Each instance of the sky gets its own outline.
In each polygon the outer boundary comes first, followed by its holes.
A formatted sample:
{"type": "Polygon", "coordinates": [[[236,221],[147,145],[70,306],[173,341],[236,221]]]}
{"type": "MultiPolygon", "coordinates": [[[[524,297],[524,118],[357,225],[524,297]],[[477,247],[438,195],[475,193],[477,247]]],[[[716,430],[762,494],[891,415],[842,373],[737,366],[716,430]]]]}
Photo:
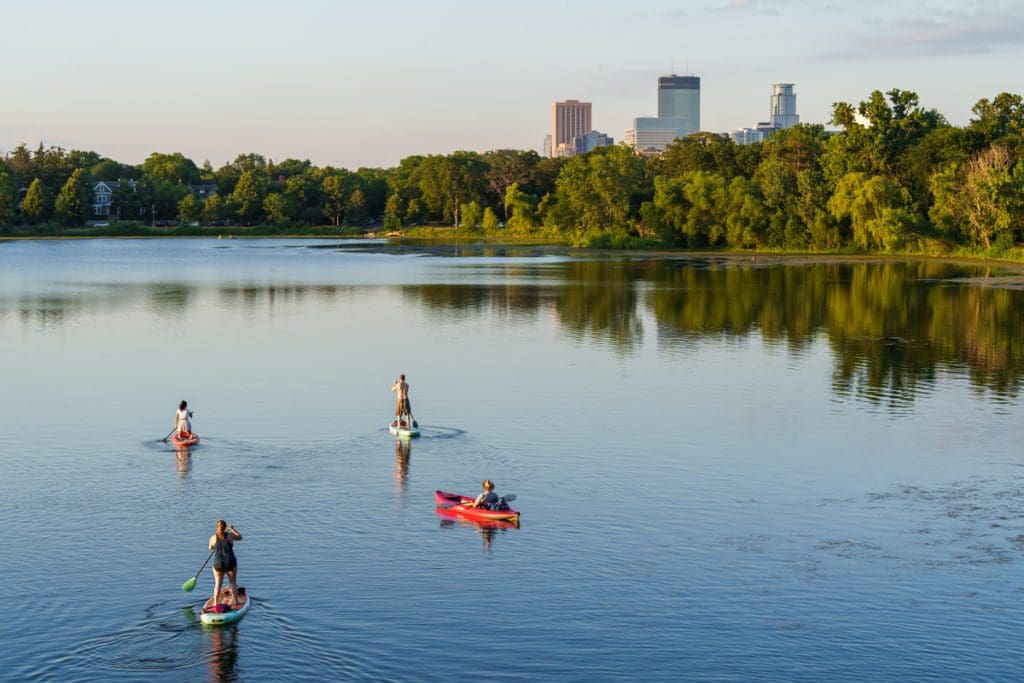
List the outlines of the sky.
{"type": "Polygon", "coordinates": [[[551,105],[555,100],[578,99],[593,102],[593,127],[621,141],[634,116],[656,116],[657,77],[673,71],[701,76],[701,129],[722,133],[767,119],[772,82],[794,82],[801,122],[826,123],[834,101],[860,102],[874,90],[909,89],[957,125],[968,123],[974,103],[1002,92],[1024,94],[1024,1],[876,0],[692,0],[519,0],[515,2],[460,0],[289,0],[177,0],[173,2],[110,0],[2,0],[3,39],[0,43],[0,155],[21,143],[91,150],[126,163],[141,163],[151,152],[175,152],[219,166],[246,152],[278,160],[293,158],[353,169],[364,166],[391,167],[408,155],[511,148],[540,150],[551,123],[551,105]]]}

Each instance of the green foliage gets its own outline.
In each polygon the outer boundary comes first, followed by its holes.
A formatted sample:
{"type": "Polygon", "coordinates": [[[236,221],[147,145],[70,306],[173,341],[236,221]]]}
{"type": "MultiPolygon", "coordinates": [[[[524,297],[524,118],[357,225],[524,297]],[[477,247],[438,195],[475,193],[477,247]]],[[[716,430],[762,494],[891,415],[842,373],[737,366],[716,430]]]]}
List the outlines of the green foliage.
{"type": "Polygon", "coordinates": [[[177,206],[179,215],[179,220],[181,224],[186,225],[199,222],[202,216],[203,207],[201,202],[190,192],[178,202],[177,206]]]}
{"type": "Polygon", "coordinates": [[[483,217],[481,222],[481,226],[485,232],[493,232],[499,229],[500,223],[497,216],[491,207],[487,207],[484,211],[483,217]]]}
{"type": "Polygon", "coordinates": [[[362,190],[358,186],[349,197],[346,210],[345,221],[347,225],[365,225],[368,219],[366,208],[366,200],[362,190]]]}
{"type": "Polygon", "coordinates": [[[180,153],[167,154],[153,153],[142,163],[142,171],[145,178],[154,181],[160,181],[173,184],[191,184],[199,182],[201,175],[199,169],[193,161],[185,157],[180,153]]]}
{"type": "Polygon", "coordinates": [[[628,227],[638,213],[640,203],[637,198],[646,179],[643,161],[624,145],[618,145],[600,148],[590,153],[573,157],[563,167],[555,184],[558,195],[558,226],[561,230],[580,234],[628,227]]]}
{"type": "Polygon", "coordinates": [[[292,221],[292,208],[288,198],[284,194],[273,192],[267,195],[263,202],[263,210],[267,220],[273,224],[281,226],[290,224],[292,221]]]}
{"type": "Polygon", "coordinates": [[[475,200],[461,207],[461,227],[469,229],[479,228],[483,217],[483,211],[480,206],[475,200]]]}
{"type": "Polygon", "coordinates": [[[485,185],[486,162],[480,155],[474,152],[457,151],[449,155],[432,155],[423,159],[419,181],[419,189],[426,207],[438,215],[451,218],[451,225],[459,227],[459,212],[462,204],[475,200],[482,204],[485,185]]]}
{"type": "Polygon", "coordinates": [[[40,179],[36,178],[29,186],[21,205],[21,211],[27,222],[31,225],[37,224],[49,217],[51,208],[49,195],[45,187],[40,179]]]}
{"type": "Polygon", "coordinates": [[[55,201],[55,215],[63,226],[80,226],[87,220],[91,210],[91,204],[92,194],[91,187],[86,178],[86,172],[82,169],[76,169],[61,189],[55,201]]]}
{"type": "Polygon", "coordinates": [[[263,202],[267,187],[266,177],[260,172],[253,170],[248,170],[243,172],[230,196],[229,200],[236,214],[243,224],[248,226],[253,224],[261,218],[263,202]]]}
{"type": "Polygon", "coordinates": [[[914,227],[916,217],[910,208],[911,200],[909,192],[893,179],[887,177],[862,173],[849,173],[841,179],[834,194],[828,203],[828,208],[835,219],[849,225],[853,241],[859,247],[870,250],[879,249],[890,251],[900,247],[906,237],[906,233],[914,227]]]}
{"type": "Polygon", "coordinates": [[[17,193],[17,189],[13,175],[7,169],[3,164],[0,164],[0,229],[12,224],[18,208],[17,193]]]}

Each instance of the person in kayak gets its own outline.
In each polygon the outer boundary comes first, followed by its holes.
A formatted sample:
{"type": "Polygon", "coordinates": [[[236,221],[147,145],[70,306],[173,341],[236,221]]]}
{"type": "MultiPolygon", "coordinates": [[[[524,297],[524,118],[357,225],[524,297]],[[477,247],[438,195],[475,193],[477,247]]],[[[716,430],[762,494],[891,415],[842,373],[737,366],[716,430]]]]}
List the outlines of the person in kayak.
{"type": "Polygon", "coordinates": [[[193,415],[192,411],[187,408],[187,401],[182,400],[176,413],[175,420],[175,425],[179,438],[188,438],[191,434],[191,426],[190,419],[193,415]]]}
{"type": "Polygon", "coordinates": [[[213,563],[212,568],[215,577],[213,599],[214,604],[218,604],[225,574],[227,575],[231,589],[232,597],[231,607],[237,606],[237,560],[233,551],[233,542],[242,540],[242,535],[231,525],[222,520],[218,520],[216,524],[216,531],[210,538],[208,546],[213,553],[213,563]]]}
{"type": "Polygon", "coordinates": [[[414,426],[411,411],[411,403],[409,399],[409,385],[405,380],[405,375],[401,374],[398,380],[394,380],[391,390],[393,392],[397,392],[397,399],[395,411],[395,427],[410,427],[414,426]]]}
{"type": "Polygon", "coordinates": [[[492,481],[488,479],[482,482],[483,492],[472,502],[472,507],[492,510],[496,509],[499,502],[499,497],[494,491],[494,485],[492,481]]]}

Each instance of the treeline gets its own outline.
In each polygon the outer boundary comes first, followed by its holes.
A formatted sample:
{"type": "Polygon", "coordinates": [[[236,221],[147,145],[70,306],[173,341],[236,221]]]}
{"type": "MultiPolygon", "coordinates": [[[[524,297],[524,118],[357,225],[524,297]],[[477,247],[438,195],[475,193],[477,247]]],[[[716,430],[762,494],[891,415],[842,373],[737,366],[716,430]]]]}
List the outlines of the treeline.
{"type": "Polygon", "coordinates": [[[677,141],[659,156],[639,156],[624,146],[607,147],[567,160],[542,158],[533,151],[508,150],[405,157],[396,168],[347,170],[291,159],[277,163],[251,153],[215,170],[208,162],[200,166],[180,154],[153,154],[140,166],[125,165],[90,152],[19,147],[6,155],[0,168],[0,226],[32,225],[54,220],[68,226],[83,224],[92,209],[92,186],[97,180],[115,181],[112,211],[123,219],[151,222],[270,224],[279,226],[380,225],[391,230],[430,224],[453,226],[464,232],[540,235],[588,246],[664,245],[703,248],[944,252],[961,246],[998,254],[1019,246],[1024,238],[1024,106],[1021,96],[1004,93],[978,102],[966,127],[951,126],[937,110],[922,107],[915,93],[895,89],[884,94],[877,91],[858,104],[834,103],[831,123],[842,130],[833,134],[820,125],[802,125],[774,133],[765,142],[739,147],[726,137],[703,132],[677,141]],[[195,190],[202,183],[216,191],[203,200],[195,190]]]}

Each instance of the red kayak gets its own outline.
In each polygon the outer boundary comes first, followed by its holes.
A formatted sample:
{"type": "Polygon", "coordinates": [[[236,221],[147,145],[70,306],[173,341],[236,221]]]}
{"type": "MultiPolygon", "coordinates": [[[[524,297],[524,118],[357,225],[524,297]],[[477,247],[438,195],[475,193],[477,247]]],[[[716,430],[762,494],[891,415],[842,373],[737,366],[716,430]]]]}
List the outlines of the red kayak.
{"type": "Polygon", "coordinates": [[[171,442],[178,447],[183,447],[194,446],[200,442],[199,436],[194,433],[190,433],[185,436],[181,436],[176,431],[171,438],[171,442]]]}
{"type": "Polygon", "coordinates": [[[444,520],[448,520],[449,525],[456,522],[479,529],[504,529],[513,528],[518,529],[520,525],[518,516],[514,520],[500,519],[482,519],[467,517],[453,510],[442,507],[437,507],[434,512],[438,517],[444,520]]]}
{"type": "Polygon", "coordinates": [[[472,504],[475,499],[461,495],[437,490],[435,494],[437,506],[453,512],[458,515],[472,519],[485,520],[495,520],[518,521],[520,513],[513,509],[499,511],[473,507],[472,504]]]}

